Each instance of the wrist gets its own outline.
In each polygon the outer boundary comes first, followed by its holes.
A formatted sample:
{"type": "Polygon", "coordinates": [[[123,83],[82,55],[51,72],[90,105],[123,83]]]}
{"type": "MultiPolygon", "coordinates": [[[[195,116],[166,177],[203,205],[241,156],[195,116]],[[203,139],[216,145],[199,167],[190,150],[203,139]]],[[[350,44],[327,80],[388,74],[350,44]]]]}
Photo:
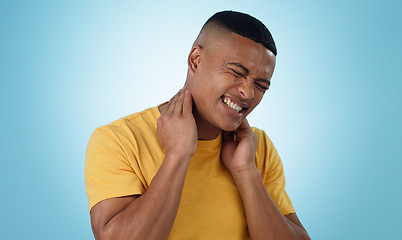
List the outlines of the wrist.
{"type": "Polygon", "coordinates": [[[261,173],[257,168],[255,165],[253,166],[249,166],[241,167],[234,169],[230,170],[230,172],[235,182],[244,180],[245,179],[249,179],[257,177],[261,178],[261,173]]]}
{"type": "Polygon", "coordinates": [[[189,153],[182,152],[178,151],[167,151],[165,155],[165,159],[169,159],[171,161],[185,162],[190,160],[193,154],[189,153]]]}

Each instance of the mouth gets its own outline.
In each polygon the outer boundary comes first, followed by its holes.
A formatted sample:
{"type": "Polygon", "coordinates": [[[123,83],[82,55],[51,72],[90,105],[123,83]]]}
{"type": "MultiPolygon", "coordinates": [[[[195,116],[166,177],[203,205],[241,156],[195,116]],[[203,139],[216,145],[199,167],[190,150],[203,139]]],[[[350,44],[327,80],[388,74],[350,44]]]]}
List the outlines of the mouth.
{"type": "Polygon", "coordinates": [[[244,112],[248,109],[247,108],[245,104],[237,103],[233,100],[225,96],[222,96],[221,99],[224,104],[229,108],[234,111],[238,113],[244,112]]]}

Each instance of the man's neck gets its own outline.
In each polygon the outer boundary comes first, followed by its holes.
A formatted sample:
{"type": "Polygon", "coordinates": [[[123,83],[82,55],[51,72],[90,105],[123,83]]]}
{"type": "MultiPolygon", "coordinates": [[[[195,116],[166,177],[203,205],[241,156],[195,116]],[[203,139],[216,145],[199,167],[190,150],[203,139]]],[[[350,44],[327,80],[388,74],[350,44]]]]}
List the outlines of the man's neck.
{"type": "MultiPolygon", "coordinates": [[[[209,123],[202,117],[198,115],[194,105],[193,106],[193,116],[194,116],[197,127],[198,136],[198,140],[209,140],[216,139],[221,131],[221,129],[215,127],[209,123]]],[[[159,112],[160,111],[167,106],[165,104],[158,107],[159,112]]]]}
{"type": "Polygon", "coordinates": [[[204,118],[197,114],[196,109],[195,111],[193,107],[193,114],[196,122],[198,134],[198,140],[211,140],[217,138],[219,134],[221,131],[221,129],[217,128],[206,121],[204,118]]]}

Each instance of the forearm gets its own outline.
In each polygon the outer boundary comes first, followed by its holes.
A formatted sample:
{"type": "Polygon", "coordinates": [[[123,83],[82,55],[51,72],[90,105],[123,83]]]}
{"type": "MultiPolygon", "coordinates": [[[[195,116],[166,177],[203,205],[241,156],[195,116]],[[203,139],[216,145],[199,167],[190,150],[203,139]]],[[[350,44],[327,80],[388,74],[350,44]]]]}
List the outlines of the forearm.
{"type": "Polygon", "coordinates": [[[101,235],[103,239],[167,239],[175,219],[179,205],[189,160],[190,157],[180,157],[178,160],[176,156],[167,155],[165,159],[151,183],[147,191],[140,197],[128,205],[125,209],[110,220],[105,227],[101,235]]]}
{"type": "Polygon", "coordinates": [[[269,240],[276,239],[286,240],[287,239],[310,239],[303,228],[295,224],[282,215],[270,196],[265,187],[260,172],[255,168],[252,169],[232,171],[232,175],[239,191],[243,204],[250,236],[252,240],[269,239],[269,240]]]}

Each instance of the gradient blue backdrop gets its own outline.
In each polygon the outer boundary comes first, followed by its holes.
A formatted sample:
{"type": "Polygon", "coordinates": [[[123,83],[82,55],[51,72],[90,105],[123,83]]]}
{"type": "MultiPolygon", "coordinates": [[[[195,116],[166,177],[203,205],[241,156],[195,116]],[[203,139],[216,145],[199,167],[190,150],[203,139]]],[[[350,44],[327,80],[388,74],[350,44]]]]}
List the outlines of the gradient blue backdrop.
{"type": "Polygon", "coordinates": [[[247,12],[263,21],[270,29],[276,41],[279,53],[271,88],[260,105],[249,117],[251,124],[266,130],[276,146],[284,163],[287,180],[287,190],[301,220],[313,239],[402,239],[400,228],[402,208],[401,174],[402,120],[401,98],[402,78],[401,71],[402,55],[401,6],[400,1],[277,1],[176,1],[172,3],[165,1],[145,3],[130,1],[12,1],[1,0],[0,5],[0,59],[1,99],[0,235],[2,239],[92,239],[83,174],[86,146],[92,131],[98,127],[121,117],[168,100],[183,85],[186,74],[186,59],[192,43],[206,19],[217,11],[231,9],[247,12]]]}

